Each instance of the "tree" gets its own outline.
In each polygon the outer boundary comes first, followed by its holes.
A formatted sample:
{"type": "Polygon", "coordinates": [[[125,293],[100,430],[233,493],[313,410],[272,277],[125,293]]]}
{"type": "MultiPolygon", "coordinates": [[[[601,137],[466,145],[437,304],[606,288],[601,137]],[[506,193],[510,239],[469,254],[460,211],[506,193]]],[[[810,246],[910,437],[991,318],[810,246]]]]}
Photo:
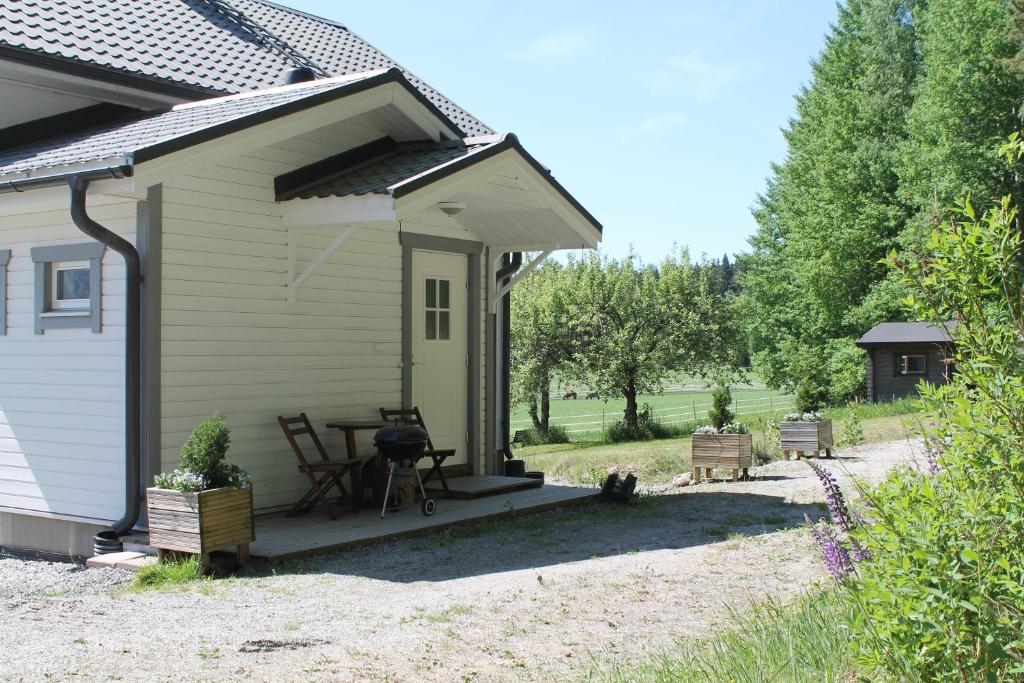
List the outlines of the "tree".
{"type": "Polygon", "coordinates": [[[566,323],[566,290],[564,269],[557,261],[547,260],[511,291],[511,385],[513,402],[527,405],[535,429],[547,432],[550,425],[550,392],[552,383],[557,373],[572,357],[573,347],[570,330],[566,323]]]}
{"type": "Polygon", "coordinates": [[[665,378],[672,373],[707,375],[734,364],[733,343],[734,331],[731,308],[719,293],[714,269],[697,267],[690,262],[686,251],[680,251],[667,257],[656,267],[645,266],[632,254],[620,260],[595,255],[570,261],[567,271],[573,290],[570,320],[577,346],[573,366],[568,370],[604,396],[623,396],[626,401],[624,419],[627,431],[638,432],[638,395],[660,391],[665,378]]]}
{"type": "Polygon", "coordinates": [[[828,374],[837,353],[848,359],[859,352],[849,342],[877,322],[900,315],[897,302],[871,296],[876,285],[884,280],[888,269],[879,262],[896,243],[913,209],[900,195],[897,168],[906,135],[906,119],[913,100],[913,84],[919,68],[913,18],[921,4],[912,0],[849,0],[827,39],[825,48],[813,67],[813,83],[797,96],[797,115],[785,133],[788,149],[786,161],[776,166],[754,213],[759,228],[750,241],[752,252],[741,257],[742,315],[755,366],[770,386],[793,388],[806,379],[830,389],[829,399],[840,402],[863,388],[863,362],[858,358],[854,370],[860,373],[856,381],[835,382],[828,374]]]}

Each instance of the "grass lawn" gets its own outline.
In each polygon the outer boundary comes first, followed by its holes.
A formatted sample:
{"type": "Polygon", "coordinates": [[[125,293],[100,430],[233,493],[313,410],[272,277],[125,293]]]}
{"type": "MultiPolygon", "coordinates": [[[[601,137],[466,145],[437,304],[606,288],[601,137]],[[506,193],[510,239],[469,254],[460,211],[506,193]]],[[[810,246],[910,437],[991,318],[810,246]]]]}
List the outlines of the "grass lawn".
{"type": "MultiPolygon", "coordinates": [[[[539,446],[516,449],[516,457],[525,459],[528,469],[544,471],[548,477],[563,478],[575,483],[600,484],[611,467],[634,472],[644,484],[668,483],[675,476],[690,469],[691,437],[683,437],[655,441],[609,444],[579,443],[539,446]]],[[[874,442],[898,439],[920,433],[922,415],[914,412],[911,402],[899,402],[885,407],[869,405],[830,411],[834,424],[834,438],[841,443],[844,427],[855,412],[861,419],[862,431],[867,442],[874,442]],[[881,416],[863,417],[863,413],[881,416]]],[[[754,430],[753,435],[755,450],[762,449],[773,459],[780,457],[777,430],[767,432],[754,430]]]]}
{"type": "MultiPolygon", "coordinates": [[[[559,396],[551,399],[551,424],[565,427],[574,440],[596,440],[606,427],[622,418],[625,405],[624,399],[586,400],[584,389],[577,389],[578,399],[563,399],[559,396]]],[[[639,406],[650,405],[656,419],[667,425],[685,425],[696,426],[705,422],[711,403],[711,391],[699,385],[678,385],[663,394],[640,396],[639,406]]],[[[776,417],[793,409],[793,396],[784,393],[755,386],[736,386],[731,389],[734,402],[733,411],[748,423],[759,416],[776,417]]],[[[511,430],[527,429],[533,425],[524,406],[518,406],[512,417],[511,430]]]]}
{"type": "Polygon", "coordinates": [[[682,642],[677,649],[654,658],[638,667],[616,667],[603,679],[615,683],[705,683],[722,681],[747,682],[777,681],[781,683],[838,683],[857,680],[856,665],[849,651],[846,630],[838,626],[845,620],[845,607],[833,588],[818,592],[812,592],[789,604],[771,600],[743,614],[733,613],[733,626],[705,639],[693,639],[682,642]]]}

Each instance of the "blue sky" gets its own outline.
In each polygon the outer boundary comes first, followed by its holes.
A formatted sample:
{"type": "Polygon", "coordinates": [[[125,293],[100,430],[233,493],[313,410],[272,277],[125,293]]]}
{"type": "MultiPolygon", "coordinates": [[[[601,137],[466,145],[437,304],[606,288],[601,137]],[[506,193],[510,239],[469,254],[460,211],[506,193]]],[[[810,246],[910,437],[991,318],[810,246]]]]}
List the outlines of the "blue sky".
{"type": "Polygon", "coordinates": [[[277,0],[291,6],[341,22],[496,129],[513,132],[605,226],[604,251],[619,257],[632,247],[647,261],[658,261],[675,243],[714,257],[745,250],[755,224],[749,212],[770,171],[770,163],[783,159],[785,148],[780,129],[794,113],[793,95],[810,80],[810,60],[819,53],[837,8],[831,0],[678,0],[622,2],[562,0],[506,2],[450,0],[440,3],[398,0],[387,3],[343,3],[326,0],[277,0]]]}

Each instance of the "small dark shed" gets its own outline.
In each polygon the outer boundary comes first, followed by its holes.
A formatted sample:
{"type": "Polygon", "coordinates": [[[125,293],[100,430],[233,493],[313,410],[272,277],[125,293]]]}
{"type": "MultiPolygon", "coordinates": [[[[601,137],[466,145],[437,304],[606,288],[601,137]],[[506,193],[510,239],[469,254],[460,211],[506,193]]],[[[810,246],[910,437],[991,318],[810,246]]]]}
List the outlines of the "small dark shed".
{"type": "Polygon", "coordinates": [[[922,322],[882,323],[873,328],[857,341],[857,345],[867,350],[867,396],[870,401],[888,400],[917,394],[917,387],[921,380],[937,385],[946,384],[955,370],[953,362],[954,343],[951,335],[957,324],[951,321],[941,325],[922,322]]]}

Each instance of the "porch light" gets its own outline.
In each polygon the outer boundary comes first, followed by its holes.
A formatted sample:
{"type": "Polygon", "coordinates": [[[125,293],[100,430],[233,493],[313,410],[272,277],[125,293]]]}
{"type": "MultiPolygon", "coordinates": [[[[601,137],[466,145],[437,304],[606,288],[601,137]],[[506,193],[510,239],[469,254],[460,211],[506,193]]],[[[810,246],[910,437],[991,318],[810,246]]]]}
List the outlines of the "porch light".
{"type": "Polygon", "coordinates": [[[439,202],[436,207],[449,216],[454,216],[462,212],[466,208],[466,204],[463,202],[439,202]]]}

